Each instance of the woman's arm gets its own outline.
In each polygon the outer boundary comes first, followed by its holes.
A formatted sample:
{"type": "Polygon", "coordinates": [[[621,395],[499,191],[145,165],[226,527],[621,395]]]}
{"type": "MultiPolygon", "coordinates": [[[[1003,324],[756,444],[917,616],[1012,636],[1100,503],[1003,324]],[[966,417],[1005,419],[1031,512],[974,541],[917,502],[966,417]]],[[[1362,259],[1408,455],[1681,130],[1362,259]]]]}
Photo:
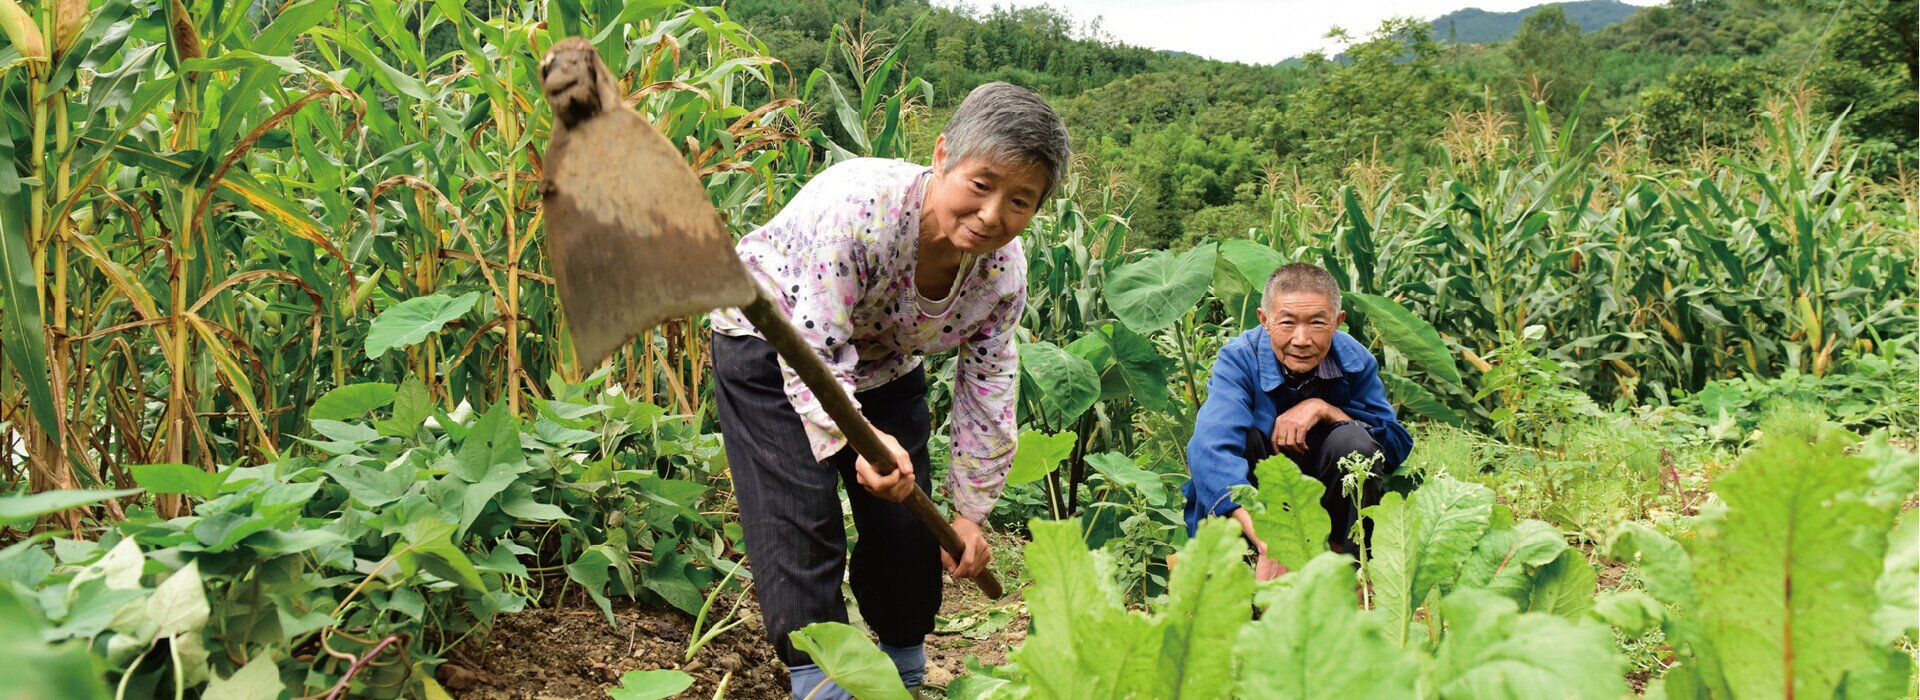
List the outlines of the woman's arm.
{"type": "Polygon", "coordinates": [[[1025,283],[1021,280],[1013,293],[1001,300],[990,316],[991,322],[959,348],[952,411],[952,451],[948,487],[957,514],[983,524],[1001,493],[1015,453],[1017,430],[1015,406],[1019,373],[1015,331],[1026,302],[1025,283]]]}

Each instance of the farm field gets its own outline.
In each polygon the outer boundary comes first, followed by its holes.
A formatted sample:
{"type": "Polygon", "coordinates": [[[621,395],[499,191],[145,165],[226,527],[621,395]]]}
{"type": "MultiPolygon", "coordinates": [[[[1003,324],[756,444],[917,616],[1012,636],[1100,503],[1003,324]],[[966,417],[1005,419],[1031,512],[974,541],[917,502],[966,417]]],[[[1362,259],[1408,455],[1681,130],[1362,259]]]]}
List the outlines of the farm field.
{"type": "MultiPolygon", "coordinates": [[[[1920,694],[1920,454],[1920,206],[1915,193],[1912,64],[1874,13],[1912,18],[1913,3],[1675,3],[1584,35],[1555,10],[1493,45],[1444,44],[1422,23],[1403,19],[1299,65],[1247,66],[1131,48],[1044,10],[956,9],[909,2],[552,2],[0,0],[0,694],[0,698],[786,698],[789,677],[767,640],[717,417],[708,319],[669,320],[593,367],[578,364],[548,251],[540,181],[555,120],[540,89],[540,57],[563,36],[588,37],[634,107],[678,148],[735,237],[764,224],[827,166],[861,156],[924,161],[959,95],[989,79],[1034,85],[1068,122],[1078,154],[1068,178],[1023,233],[1029,296],[1019,324],[1018,452],[987,525],[1003,599],[949,578],[928,651],[925,697],[1902,698],[1920,694]],[[1347,331],[1378,357],[1387,394],[1416,445],[1365,517],[1364,548],[1330,552],[1322,485],[1278,457],[1256,467],[1261,488],[1238,493],[1285,576],[1256,583],[1247,541],[1218,518],[1189,538],[1182,515],[1187,449],[1217,353],[1254,321],[1268,275],[1291,261],[1324,265],[1342,287],[1347,331]]],[[[856,609],[849,624],[815,624],[795,636],[829,676],[862,698],[911,698],[856,609]]],[[[935,484],[945,482],[956,356],[928,356],[935,484]]]]}

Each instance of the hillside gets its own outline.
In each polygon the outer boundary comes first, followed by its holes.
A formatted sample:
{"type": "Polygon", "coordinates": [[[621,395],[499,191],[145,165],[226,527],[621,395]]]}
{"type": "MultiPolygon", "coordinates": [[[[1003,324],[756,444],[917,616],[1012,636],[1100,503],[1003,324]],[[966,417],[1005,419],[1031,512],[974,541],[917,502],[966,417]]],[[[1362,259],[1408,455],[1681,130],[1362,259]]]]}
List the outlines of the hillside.
{"type": "MultiPolygon", "coordinates": [[[[1525,18],[1549,5],[1539,5],[1512,12],[1495,12],[1474,8],[1468,8],[1452,12],[1435,19],[1431,24],[1434,37],[1455,43],[1490,43],[1508,39],[1518,32],[1525,18]]],[[[1592,32],[1624,21],[1640,8],[1617,0],[1581,0],[1574,2],[1558,3],[1567,18],[1586,32],[1592,32]]]]}

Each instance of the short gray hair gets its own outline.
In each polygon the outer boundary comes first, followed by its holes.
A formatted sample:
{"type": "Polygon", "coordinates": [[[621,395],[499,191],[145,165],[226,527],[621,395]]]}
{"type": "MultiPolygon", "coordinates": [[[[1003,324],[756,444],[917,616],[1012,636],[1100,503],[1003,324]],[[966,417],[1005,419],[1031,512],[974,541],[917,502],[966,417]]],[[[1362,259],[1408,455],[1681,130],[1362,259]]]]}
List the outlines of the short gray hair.
{"type": "Polygon", "coordinates": [[[1308,263],[1293,263],[1278,267],[1269,278],[1265,286],[1262,306],[1269,309],[1273,299],[1282,294],[1308,292],[1324,294],[1330,299],[1333,311],[1337,314],[1341,309],[1342,298],[1338,283],[1330,273],[1322,267],[1308,263]]]}
{"type": "Polygon", "coordinates": [[[960,104],[943,132],[948,163],[938,164],[945,167],[978,157],[994,162],[1016,163],[1043,168],[1046,174],[1046,190],[1042,195],[1049,196],[1065,177],[1071,155],[1070,137],[1063,122],[1042,97],[1028,89],[1004,82],[992,82],[974,88],[960,104]]]}

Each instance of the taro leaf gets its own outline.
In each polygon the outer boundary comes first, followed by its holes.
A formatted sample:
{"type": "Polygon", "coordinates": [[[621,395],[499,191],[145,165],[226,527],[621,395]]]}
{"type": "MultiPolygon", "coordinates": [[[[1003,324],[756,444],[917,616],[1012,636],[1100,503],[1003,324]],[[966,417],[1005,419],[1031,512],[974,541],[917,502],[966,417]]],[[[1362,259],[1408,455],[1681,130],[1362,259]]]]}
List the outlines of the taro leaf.
{"type": "Polygon", "coordinates": [[[1382,380],[1385,386],[1402,409],[1429,419],[1457,426],[1462,425],[1464,420],[1460,415],[1423,386],[1413,381],[1395,374],[1383,372],[1378,375],[1382,380]]]}
{"type": "Polygon", "coordinates": [[[1173,361],[1160,355],[1150,340],[1120,324],[1108,324],[1101,332],[1093,334],[1109,345],[1114,363],[1114,369],[1127,388],[1130,397],[1142,407],[1152,412],[1171,412],[1176,409],[1168,385],[1168,376],[1174,365],[1173,361]]]}
{"type": "Polygon", "coordinates": [[[154,464],[150,465],[131,465],[129,469],[135,482],[152,494],[187,494],[204,501],[211,500],[219,496],[223,484],[231,471],[209,472],[199,467],[185,464],[154,464]]]}
{"type": "Polygon", "coordinates": [[[1082,540],[1076,521],[1034,521],[1029,525],[1033,537],[1024,554],[1034,582],[1025,590],[1032,621],[1032,631],[1024,644],[1011,654],[1026,674],[1032,697],[1071,698],[1120,697],[1139,688],[1157,686],[1154,675],[1162,641],[1159,627],[1150,619],[1123,607],[1121,593],[1082,540]]]}
{"type": "Polygon", "coordinates": [[[1234,239],[1220,242],[1218,252],[1218,262],[1212,282],[1214,292],[1219,298],[1249,297],[1252,302],[1259,303],[1266,283],[1276,269],[1284,264],[1284,257],[1272,248],[1249,240],[1234,239]]]}
{"type": "Polygon", "coordinates": [[[1043,414],[1042,418],[1049,427],[1061,428],[1069,426],[1094,404],[1100,393],[1099,375],[1089,362],[1046,342],[1019,343],[1020,369],[1026,386],[1030,387],[1043,414]]]}
{"type": "Polygon", "coordinates": [[[809,656],[836,685],[862,700],[909,700],[912,696],[908,694],[891,659],[861,632],[847,624],[835,622],[812,623],[788,634],[793,647],[809,656]]]}
{"type": "Polygon", "coordinates": [[[1057,469],[1071,453],[1078,436],[1072,432],[1053,434],[1032,430],[1022,430],[1019,437],[1013,465],[1006,479],[1007,487],[1036,481],[1057,469]]]}
{"type": "Polygon", "coordinates": [[[1150,504],[1157,506],[1164,505],[1169,497],[1161,475],[1141,468],[1133,460],[1122,454],[1115,452],[1105,452],[1085,457],[1088,464],[1116,485],[1126,485],[1143,495],[1150,504]]]}
{"type": "Polygon", "coordinates": [[[253,700],[263,698],[277,698],[286,688],[280,677],[278,666],[269,653],[259,653],[229,678],[212,678],[201,696],[205,700],[253,700]]]}
{"type": "Polygon", "coordinates": [[[1635,637],[1643,635],[1660,625],[1665,617],[1665,611],[1661,604],[1643,591],[1631,589],[1604,593],[1595,598],[1592,611],[1594,616],[1619,628],[1626,636],[1635,637]]]}
{"type": "Polygon", "coordinates": [[[186,566],[169,576],[157,586],[147,600],[145,610],[146,618],[156,626],[155,638],[176,636],[200,628],[208,621],[210,609],[203,591],[202,580],[195,561],[189,561],[186,566]]]}
{"type": "Polygon", "coordinates": [[[454,297],[438,294],[409,299],[386,309],[373,320],[365,340],[365,352],[370,359],[379,359],[387,350],[406,347],[419,343],[448,323],[466,314],[480,297],[477,291],[454,297]]]}
{"type": "Polygon", "coordinates": [[[1217,253],[1217,244],[1205,244],[1178,255],[1157,251],[1143,259],[1120,267],[1110,277],[1105,291],[1109,306],[1120,321],[1138,333],[1150,333],[1166,327],[1199,305],[1213,279],[1217,253]]]}
{"type": "Polygon", "coordinates": [[[683,672],[675,670],[636,670],[624,674],[620,679],[620,687],[609,689],[608,693],[613,700],[660,700],[673,697],[690,687],[694,681],[693,677],[683,672]]]}
{"type": "Polygon", "coordinates": [[[1461,565],[1459,580],[1460,586],[1486,589],[1512,599],[1518,604],[1525,604],[1535,570],[1552,562],[1568,548],[1560,531],[1552,525],[1536,520],[1525,520],[1507,527],[1492,526],[1461,565]]]}
{"type": "Polygon", "coordinates": [[[1902,513],[1887,536],[1888,552],[1885,558],[1883,571],[1876,585],[1874,616],[1876,633],[1873,641],[1883,646],[1890,645],[1900,639],[1914,640],[1920,616],[1920,520],[1916,520],[1914,511],[1909,510],[1902,513]]]}
{"type": "Polygon", "coordinates": [[[1630,695],[1622,676],[1628,665],[1617,649],[1609,629],[1591,622],[1574,623],[1556,616],[1535,613],[1519,614],[1513,601],[1483,590],[1465,589],[1447,597],[1440,605],[1450,626],[1435,655],[1428,677],[1440,698],[1586,698],[1613,700],[1630,695]]]}
{"type": "Polygon", "coordinates": [[[4,688],[8,698],[59,698],[63,700],[105,700],[111,696],[104,681],[107,671],[88,650],[86,644],[78,641],[50,645],[43,641],[40,621],[34,607],[17,596],[10,586],[0,585],[0,660],[0,688],[4,688]]]}
{"type": "Polygon", "coordinates": [[[433,407],[431,396],[423,383],[417,378],[409,377],[397,388],[392,404],[391,418],[374,421],[380,435],[396,437],[411,437],[432,413],[433,407]]]}
{"type": "Polygon", "coordinates": [[[1525,611],[1553,614],[1574,621],[1582,620],[1593,607],[1593,597],[1597,578],[1593,569],[1579,549],[1566,548],[1549,564],[1539,569],[1533,577],[1525,605],[1525,611]]]}
{"type": "Polygon", "coordinates": [[[1246,547],[1237,525],[1224,519],[1206,519],[1197,534],[1181,551],[1181,564],[1170,573],[1167,602],[1158,615],[1164,627],[1158,689],[1140,693],[1145,696],[1199,698],[1222,698],[1232,696],[1234,656],[1224,651],[1230,648],[1241,629],[1250,622],[1253,585],[1252,571],[1244,564],[1246,547]]]}
{"type": "Polygon", "coordinates": [[[1702,522],[1693,551],[1700,588],[1714,592],[1701,600],[1701,619],[1722,663],[1726,683],[1737,697],[1797,696],[1822,698],[1832,695],[1846,671],[1872,662],[1873,616],[1870,606],[1897,503],[1869,501],[1873,460],[1848,454],[1849,440],[1832,432],[1813,443],[1788,434],[1770,434],[1742,459],[1738,467],[1713,482],[1714,491],[1726,504],[1725,516],[1702,522]]]}
{"type": "Polygon", "coordinates": [[[1301,567],[1320,553],[1327,551],[1327,541],[1332,528],[1330,516],[1319,502],[1326,489],[1318,479],[1302,473],[1297,465],[1285,455],[1275,455],[1256,464],[1256,474],[1260,485],[1257,498],[1261,505],[1252,516],[1256,532],[1267,547],[1267,556],[1291,570],[1301,567]]]}
{"type": "Polygon", "coordinates": [[[1273,592],[1262,597],[1270,601],[1261,619],[1242,629],[1235,647],[1239,660],[1238,697],[1284,700],[1316,700],[1320,698],[1415,698],[1419,668],[1417,654],[1401,650],[1385,637],[1375,616],[1359,610],[1355,600],[1356,581],[1350,557],[1325,552],[1279,580],[1273,592]]]}
{"type": "Polygon", "coordinates": [[[1370,327],[1388,345],[1393,347],[1424,368],[1434,377],[1458,386],[1462,381],[1451,352],[1431,325],[1390,298],[1359,292],[1346,292],[1344,296],[1347,302],[1363,313],[1370,327]]]}
{"type": "Polygon", "coordinates": [[[29,523],[42,516],[81,506],[140,493],[141,489],[123,489],[119,490],[67,490],[45,491],[36,494],[0,496],[0,525],[17,526],[29,523]]]}
{"type": "Polygon", "coordinates": [[[308,412],[308,419],[343,420],[360,417],[370,411],[387,406],[395,400],[397,393],[394,385],[383,383],[361,383],[338,387],[328,392],[316,400],[308,412]]]}

